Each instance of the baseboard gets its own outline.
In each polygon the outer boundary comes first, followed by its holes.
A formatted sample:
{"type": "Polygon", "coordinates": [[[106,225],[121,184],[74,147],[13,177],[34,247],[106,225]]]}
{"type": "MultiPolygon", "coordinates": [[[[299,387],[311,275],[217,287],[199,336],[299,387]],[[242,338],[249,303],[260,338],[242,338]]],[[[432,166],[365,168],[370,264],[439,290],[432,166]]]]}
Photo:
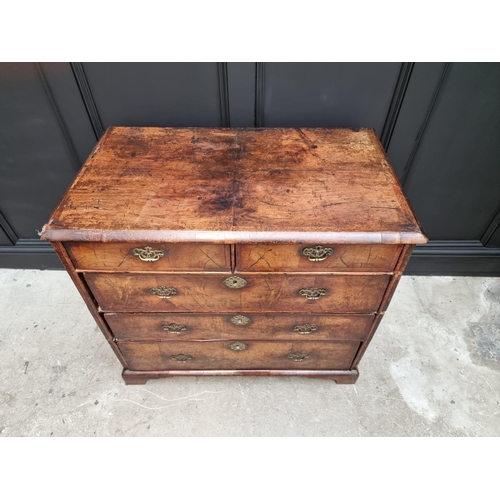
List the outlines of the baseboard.
{"type": "Polygon", "coordinates": [[[0,268],[38,269],[64,269],[60,261],[49,242],[45,242],[35,239],[19,239],[15,245],[9,246],[0,246],[0,268]]]}
{"type": "Polygon", "coordinates": [[[417,245],[405,271],[405,275],[472,276],[500,276],[500,248],[485,247],[479,240],[433,240],[424,245],[417,245]]]}
{"type": "MultiPolygon", "coordinates": [[[[480,241],[472,240],[434,240],[424,245],[417,245],[406,269],[405,275],[476,276],[500,276],[500,248],[484,247],[480,241]]],[[[43,269],[63,269],[62,264],[49,243],[33,239],[21,239],[14,245],[0,247],[0,268],[43,269]]]]}

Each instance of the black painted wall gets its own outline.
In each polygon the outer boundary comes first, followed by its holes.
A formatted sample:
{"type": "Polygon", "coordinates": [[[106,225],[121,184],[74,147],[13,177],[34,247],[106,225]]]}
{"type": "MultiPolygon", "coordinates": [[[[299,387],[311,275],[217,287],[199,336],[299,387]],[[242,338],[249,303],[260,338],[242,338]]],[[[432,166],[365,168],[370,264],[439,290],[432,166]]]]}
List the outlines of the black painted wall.
{"type": "Polygon", "coordinates": [[[61,267],[50,246],[38,240],[38,233],[95,143],[107,126],[304,127],[373,127],[379,136],[431,243],[415,250],[407,272],[415,274],[500,275],[500,64],[492,63],[128,63],[0,63],[0,267],[45,268],[61,267]]]}

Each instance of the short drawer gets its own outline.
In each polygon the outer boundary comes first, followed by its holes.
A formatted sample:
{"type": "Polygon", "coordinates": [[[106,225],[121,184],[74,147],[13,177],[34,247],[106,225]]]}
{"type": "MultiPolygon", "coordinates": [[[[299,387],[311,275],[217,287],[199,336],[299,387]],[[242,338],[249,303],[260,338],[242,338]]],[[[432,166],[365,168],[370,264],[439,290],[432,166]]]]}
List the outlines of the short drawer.
{"type": "Polygon", "coordinates": [[[259,312],[320,313],[326,314],[339,313],[374,313],[378,308],[389,280],[389,275],[330,275],[258,274],[250,275],[198,274],[156,275],[116,273],[84,273],[85,279],[96,298],[102,311],[107,312],[233,312],[238,313],[259,312]]]}
{"type": "Polygon", "coordinates": [[[349,369],[360,344],[356,342],[299,342],[228,341],[182,342],[117,342],[118,346],[128,364],[130,369],[134,370],[239,369],[340,369],[349,369]]]}
{"type": "Polygon", "coordinates": [[[80,270],[100,270],[126,272],[185,271],[231,271],[229,246],[220,244],[192,244],[174,243],[170,244],[104,243],[87,243],[71,242],[65,244],[76,268],[80,270]]]}
{"type": "Polygon", "coordinates": [[[367,339],[374,317],[373,315],[300,315],[248,314],[134,314],[106,313],[105,318],[117,340],[148,341],[203,340],[228,339],[261,340],[288,340],[292,341],[303,340],[350,340],[363,341],[367,339]]]}
{"type": "Polygon", "coordinates": [[[401,245],[300,245],[278,244],[249,244],[236,246],[236,270],[243,272],[263,272],[267,271],[282,272],[298,271],[309,272],[389,272],[393,271],[402,249],[401,245]]]}

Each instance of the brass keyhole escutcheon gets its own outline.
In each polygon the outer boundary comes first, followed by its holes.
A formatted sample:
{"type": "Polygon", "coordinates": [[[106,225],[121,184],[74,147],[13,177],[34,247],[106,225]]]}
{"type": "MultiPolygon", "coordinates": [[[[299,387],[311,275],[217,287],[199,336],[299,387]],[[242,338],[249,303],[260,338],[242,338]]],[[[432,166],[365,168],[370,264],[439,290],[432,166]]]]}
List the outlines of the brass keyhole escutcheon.
{"type": "Polygon", "coordinates": [[[251,321],[247,316],[241,315],[238,315],[231,317],[229,321],[233,324],[239,326],[244,326],[248,325],[251,321]]]}
{"type": "Polygon", "coordinates": [[[245,343],[241,342],[233,342],[233,343],[229,345],[229,348],[234,351],[242,351],[246,349],[247,347],[247,345],[245,343]]]}
{"type": "Polygon", "coordinates": [[[244,287],[247,285],[247,281],[243,278],[238,276],[231,276],[222,281],[226,287],[234,289],[239,289],[244,287]]]}

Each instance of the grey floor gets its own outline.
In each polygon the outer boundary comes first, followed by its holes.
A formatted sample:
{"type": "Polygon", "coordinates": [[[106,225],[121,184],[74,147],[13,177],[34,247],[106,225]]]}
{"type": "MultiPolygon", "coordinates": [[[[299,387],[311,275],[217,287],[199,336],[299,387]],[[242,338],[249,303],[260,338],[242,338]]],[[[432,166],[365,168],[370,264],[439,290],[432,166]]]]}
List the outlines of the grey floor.
{"type": "Polygon", "coordinates": [[[145,386],[125,386],[121,378],[121,367],[90,315],[68,276],[62,271],[0,270],[0,436],[496,436],[500,435],[500,278],[403,277],[389,309],[360,366],[361,375],[356,385],[336,385],[333,381],[295,378],[178,378],[149,381],[145,386]]]}

